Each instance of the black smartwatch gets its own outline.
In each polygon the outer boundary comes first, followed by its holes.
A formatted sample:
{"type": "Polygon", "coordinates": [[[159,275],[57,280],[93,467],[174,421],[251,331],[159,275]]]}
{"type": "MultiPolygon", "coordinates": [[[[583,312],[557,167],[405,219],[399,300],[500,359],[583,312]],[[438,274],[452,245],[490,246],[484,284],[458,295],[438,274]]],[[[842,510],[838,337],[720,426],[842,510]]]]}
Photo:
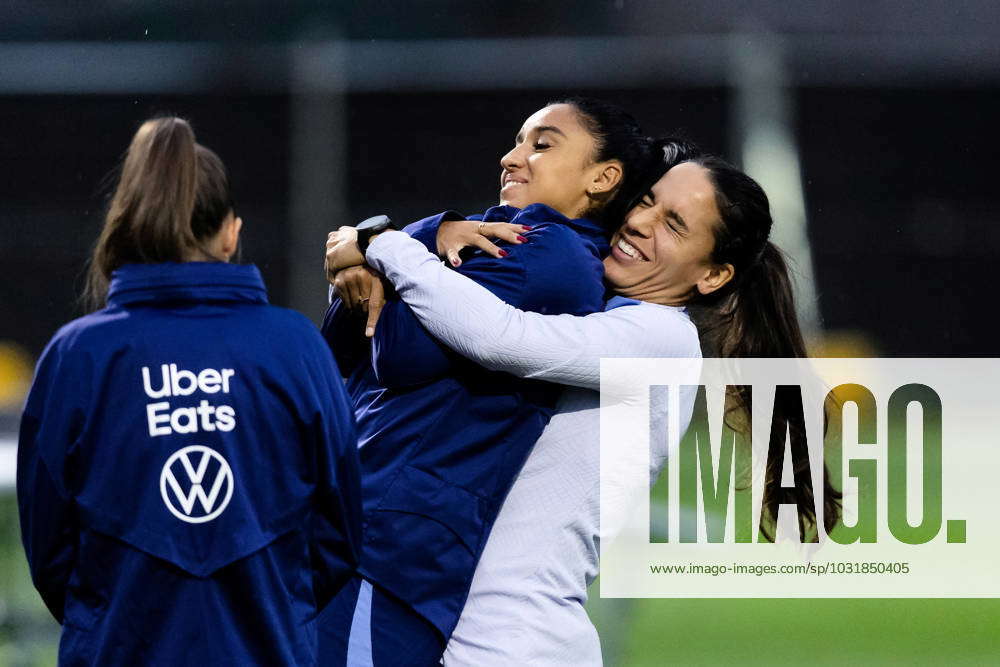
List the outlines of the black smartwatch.
{"type": "Polygon", "coordinates": [[[364,255],[372,237],[377,234],[387,230],[396,230],[399,228],[394,225],[389,217],[385,215],[378,215],[369,218],[358,224],[356,228],[357,234],[357,242],[360,252],[364,255]]]}

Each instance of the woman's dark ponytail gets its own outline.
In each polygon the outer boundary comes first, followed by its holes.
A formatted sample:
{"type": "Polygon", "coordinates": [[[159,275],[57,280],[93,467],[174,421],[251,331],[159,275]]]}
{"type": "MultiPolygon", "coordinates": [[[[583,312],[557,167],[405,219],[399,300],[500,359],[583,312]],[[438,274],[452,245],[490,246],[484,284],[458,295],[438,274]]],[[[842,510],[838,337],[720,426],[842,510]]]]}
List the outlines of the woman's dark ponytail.
{"type": "Polygon", "coordinates": [[[176,117],[163,117],[144,122],[133,137],[120,170],[117,186],[109,204],[104,225],[90,260],[85,297],[90,310],[104,306],[112,272],[126,263],[180,262],[198,247],[199,242],[217,232],[232,206],[224,167],[216,155],[196,142],[194,133],[187,121],[176,117]]]}
{"type": "MultiPolygon", "coordinates": [[[[744,358],[797,358],[807,356],[795,308],[793,287],[787,263],[781,250],[768,240],[772,222],[768,199],[762,188],[746,174],[718,158],[703,156],[690,160],[705,168],[715,189],[720,222],[714,230],[715,240],[712,261],[717,264],[732,264],[735,271],[734,279],[720,290],[697,298],[691,304],[689,311],[698,328],[705,356],[744,358]]],[[[767,539],[773,539],[779,504],[791,503],[803,508],[815,507],[812,488],[781,489],[781,470],[772,470],[773,462],[766,471],[761,526],[767,539]]],[[[828,533],[839,516],[841,494],[828,483],[828,475],[824,474],[824,522],[828,533]]],[[[799,408],[776,396],[772,432],[784,434],[788,428],[798,428],[790,418],[799,408]]],[[[816,515],[808,509],[799,518],[800,535],[815,534],[816,515]]],[[[746,412],[750,411],[751,397],[748,392],[737,390],[737,397],[746,412]]],[[[794,472],[798,478],[809,462],[804,459],[794,472]]]]}
{"type": "Polygon", "coordinates": [[[703,308],[696,308],[704,321],[702,340],[716,357],[770,357],[785,358],[806,356],[805,345],[795,310],[793,288],[787,264],[782,251],[770,241],[766,241],[758,256],[741,277],[738,269],[733,290],[713,300],[710,314],[705,313],[703,308]]]}

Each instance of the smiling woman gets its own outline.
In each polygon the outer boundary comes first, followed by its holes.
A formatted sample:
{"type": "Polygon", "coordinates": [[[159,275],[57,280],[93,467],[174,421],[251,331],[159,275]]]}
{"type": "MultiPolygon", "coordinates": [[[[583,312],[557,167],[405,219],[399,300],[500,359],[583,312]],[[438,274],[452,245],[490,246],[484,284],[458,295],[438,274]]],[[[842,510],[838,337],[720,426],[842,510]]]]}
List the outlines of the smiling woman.
{"type": "Polygon", "coordinates": [[[611,239],[611,252],[604,262],[606,280],[617,293],[626,297],[668,305],[686,304],[696,294],[710,294],[733,279],[734,267],[728,263],[719,264],[712,261],[713,229],[720,217],[715,201],[715,191],[708,172],[695,162],[688,162],[675,167],[654,184],[627,216],[624,223],[611,239]]]}
{"type": "MultiPolygon", "coordinates": [[[[370,342],[364,337],[365,313],[353,318],[348,306],[356,302],[376,314],[382,298],[381,281],[366,267],[356,268],[357,285],[336,270],[361,260],[356,234],[332,234],[325,267],[338,295],[328,312],[322,329],[346,376],[359,428],[365,520],[361,577],[330,605],[319,621],[324,662],[387,665],[437,665],[460,614],[477,561],[502,501],[530,449],[553,413],[560,392],[555,386],[488,373],[456,357],[427,335],[406,304],[393,297],[387,301],[370,342]]],[[[508,303],[528,311],[582,315],[604,309],[601,258],[608,252],[606,221],[615,202],[636,192],[634,184],[650,151],[635,119],[616,107],[600,101],[574,98],[548,105],[527,119],[516,135],[514,147],[501,160],[500,205],[468,219],[450,210],[406,227],[429,250],[447,252],[453,266],[508,303]],[[462,259],[437,244],[438,231],[455,223],[470,229],[484,244],[489,241],[475,230],[503,229],[508,242],[462,259]]]]}
{"type": "Polygon", "coordinates": [[[571,217],[577,217],[591,207],[587,197],[613,189],[620,181],[623,168],[620,161],[594,161],[594,139],[583,127],[575,108],[567,104],[554,104],[540,110],[527,119],[515,140],[515,147],[502,158],[500,204],[522,208],[531,203],[544,202],[571,217]]]}

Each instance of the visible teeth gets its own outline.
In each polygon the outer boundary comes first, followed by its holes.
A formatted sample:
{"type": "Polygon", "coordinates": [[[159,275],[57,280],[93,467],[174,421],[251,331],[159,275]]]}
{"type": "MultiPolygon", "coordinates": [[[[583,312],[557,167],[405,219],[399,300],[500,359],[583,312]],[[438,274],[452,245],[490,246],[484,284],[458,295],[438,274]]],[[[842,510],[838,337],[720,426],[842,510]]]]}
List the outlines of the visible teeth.
{"type": "Polygon", "coordinates": [[[620,239],[617,245],[620,250],[629,256],[635,258],[639,258],[639,254],[637,250],[623,239],[620,239]]]}

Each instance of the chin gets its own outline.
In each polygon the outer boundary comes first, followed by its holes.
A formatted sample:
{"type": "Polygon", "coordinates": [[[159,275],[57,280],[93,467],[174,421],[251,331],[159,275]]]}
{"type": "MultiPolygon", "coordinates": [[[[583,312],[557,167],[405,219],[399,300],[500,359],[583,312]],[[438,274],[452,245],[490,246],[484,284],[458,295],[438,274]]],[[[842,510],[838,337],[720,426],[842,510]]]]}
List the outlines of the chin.
{"type": "Polygon", "coordinates": [[[603,261],[604,269],[604,281],[606,285],[612,288],[616,288],[619,283],[617,274],[618,274],[620,268],[614,260],[610,256],[603,261]]]}

